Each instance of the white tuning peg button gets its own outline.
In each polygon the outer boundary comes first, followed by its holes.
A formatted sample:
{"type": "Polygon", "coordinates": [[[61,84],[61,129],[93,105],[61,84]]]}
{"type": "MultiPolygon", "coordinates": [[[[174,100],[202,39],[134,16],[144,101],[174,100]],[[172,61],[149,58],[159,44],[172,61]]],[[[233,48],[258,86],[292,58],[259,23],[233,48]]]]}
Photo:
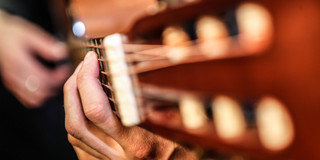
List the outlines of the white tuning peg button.
{"type": "Polygon", "coordinates": [[[212,106],[214,123],[216,128],[217,134],[219,137],[225,140],[231,140],[234,138],[238,137],[244,133],[246,129],[246,124],[245,119],[239,104],[234,100],[228,97],[224,96],[217,96],[213,101],[212,106]]]}
{"type": "Polygon", "coordinates": [[[212,57],[216,57],[226,54],[230,46],[230,41],[228,37],[228,32],[226,27],[222,21],[217,18],[213,16],[202,16],[204,17],[200,17],[196,24],[196,32],[198,37],[199,47],[202,53],[207,56],[212,57]]]}
{"type": "Polygon", "coordinates": [[[239,42],[240,46],[244,48],[246,51],[251,52],[257,52],[266,47],[270,44],[271,40],[271,38],[273,35],[273,27],[271,14],[269,13],[267,9],[266,9],[260,5],[253,3],[245,3],[238,8],[236,12],[236,16],[239,30],[239,42]]]}
{"type": "Polygon", "coordinates": [[[294,127],[291,119],[288,112],[286,110],[284,105],[273,97],[264,97],[260,102],[256,111],[257,121],[258,132],[260,140],[263,146],[267,149],[274,151],[282,150],[289,146],[292,142],[294,138],[294,127]]]}
{"type": "Polygon", "coordinates": [[[190,129],[196,129],[201,127],[206,123],[207,119],[202,101],[198,98],[194,96],[188,95],[182,97],[179,103],[179,106],[183,124],[184,124],[184,126],[190,129]]]}
{"type": "Polygon", "coordinates": [[[176,26],[169,26],[163,31],[162,36],[162,41],[165,46],[166,46],[166,51],[167,49],[166,55],[170,61],[175,62],[179,62],[189,57],[190,53],[190,51],[188,47],[190,44],[190,39],[188,35],[184,30],[182,27],[176,26]]]}

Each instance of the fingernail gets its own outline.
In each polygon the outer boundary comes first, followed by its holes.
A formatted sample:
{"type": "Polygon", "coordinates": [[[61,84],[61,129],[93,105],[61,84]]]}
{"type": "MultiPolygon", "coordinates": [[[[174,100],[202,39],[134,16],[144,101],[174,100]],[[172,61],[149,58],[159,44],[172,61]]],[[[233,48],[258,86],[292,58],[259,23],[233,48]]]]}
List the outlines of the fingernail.
{"type": "Polygon", "coordinates": [[[91,59],[93,52],[91,51],[87,53],[84,59],[84,64],[88,63],[91,59]]]}

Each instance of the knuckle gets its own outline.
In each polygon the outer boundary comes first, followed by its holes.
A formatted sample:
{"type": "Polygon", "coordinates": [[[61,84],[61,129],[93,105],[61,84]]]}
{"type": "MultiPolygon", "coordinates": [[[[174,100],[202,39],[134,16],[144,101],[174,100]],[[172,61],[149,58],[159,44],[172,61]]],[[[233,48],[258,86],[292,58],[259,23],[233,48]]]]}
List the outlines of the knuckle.
{"type": "Polygon", "coordinates": [[[72,84],[71,78],[67,80],[64,85],[63,88],[64,93],[65,93],[73,89],[74,87],[72,84]]]}
{"type": "Polygon", "coordinates": [[[80,145],[80,144],[79,140],[72,136],[73,135],[68,134],[68,138],[67,136],[69,142],[72,146],[76,146],[79,147],[80,145]]]}
{"type": "Polygon", "coordinates": [[[153,151],[154,153],[152,146],[146,145],[142,145],[140,146],[136,146],[137,148],[132,152],[135,153],[135,157],[139,159],[152,158],[150,157],[155,158],[153,157],[152,156],[153,151]]]}
{"type": "Polygon", "coordinates": [[[66,121],[65,126],[65,128],[68,133],[69,134],[74,137],[79,138],[77,139],[81,138],[82,132],[81,134],[82,128],[81,124],[80,124],[76,122],[74,123],[75,122],[66,121]]]}
{"type": "Polygon", "coordinates": [[[140,136],[138,139],[142,140],[140,141],[135,141],[137,142],[132,144],[128,149],[129,152],[133,153],[134,156],[138,159],[157,159],[156,157],[158,156],[157,152],[159,151],[160,143],[156,136],[147,131],[143,130],[140,130],[140,136]]]}
{"type": "Polygon", "coordinates": [[[87,130],[85,125],[76,115],[76,117],[68,115],[66,115],[65,120],[65,128],[67,132],[67,133],[74,137],[78,139],[80,139],[86,130],[87,130]]]}
{"type": "Polygon", "coordinates": [[[87,118],[91,121],[95,123],[101,123],[105,122],[108,118],[106,117],[108,117],[104,111],[104,106],[100,104],[92,104],[88,106],[84,111],[85,114],[87,118]]]}

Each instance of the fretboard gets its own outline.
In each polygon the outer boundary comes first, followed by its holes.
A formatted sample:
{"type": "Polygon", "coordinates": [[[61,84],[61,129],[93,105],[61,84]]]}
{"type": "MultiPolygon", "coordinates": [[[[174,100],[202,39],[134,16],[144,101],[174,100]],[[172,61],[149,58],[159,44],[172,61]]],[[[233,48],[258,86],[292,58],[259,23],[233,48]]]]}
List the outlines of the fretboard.
{"type": "Polygon", "coordinates": [[[105,52],[102,46],[103,39],[101,38],[94,38],[96,39],[91,39],[87,41],[82,42],[81,46],[82,45],[84,46],[81,52],[87,53],[89,51],[93,51],[97,54],[99,61],[99,66],[100,70],[99,74],[99,78],[102,85],[102,87],[106,94],[109,100],[110,104],[110,105],[114,111],[116,109],[116,105],[114,95],[111,87],[111,83],[109,75],[107,74],[108,70],[108,66],[105,61],[102,60],[105,59],[104,54],[105,56],[104,52],[105,52]]]}

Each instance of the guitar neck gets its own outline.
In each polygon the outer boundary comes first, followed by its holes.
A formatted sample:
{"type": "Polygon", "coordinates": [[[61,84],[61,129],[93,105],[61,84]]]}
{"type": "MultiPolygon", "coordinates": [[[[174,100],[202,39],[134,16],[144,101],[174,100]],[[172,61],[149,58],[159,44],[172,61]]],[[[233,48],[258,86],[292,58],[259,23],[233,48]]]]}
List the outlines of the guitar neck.
{"type": "MultiPolygon", "coordinates": [[[[110,101],[114,102],[115,107],[121,119],[126,119],[132,112],[149,129],[162,135],[180,142],[196,145],[212,150],[218,150],[227,154],[240,154],[246,156],[258,158],[262,157],[284,159],[288,158],[305,159],[320,158],[318,148],[313,144],[320,143],[318,137],[320,130],[316,127],[320,112],[318,111],[320,90],[318,83],[320,81],[318,45],[320,23],[316,18],[319,14],[319,2],[315,0],[300,1],[289,3],[285,1],[272,1],[263,0],[255,3],[232,0],[222,1],[215,1],[203,0],[191,4],[159,11],[135,21],[130,31],[124,34],[128,39],[127,43],[123,43],[123,36],[118,34],[108,36],[104,39],[93,39],[83,43],[87,48],[83,52],[94,50],[98,55],[101,72],[101,81],[110,101]],[[123,99],[135,99],[136,103],[126,103],[123,99]]],[[[133,120],[125,125],[133,125],[141,122],[133,120]]]]}

